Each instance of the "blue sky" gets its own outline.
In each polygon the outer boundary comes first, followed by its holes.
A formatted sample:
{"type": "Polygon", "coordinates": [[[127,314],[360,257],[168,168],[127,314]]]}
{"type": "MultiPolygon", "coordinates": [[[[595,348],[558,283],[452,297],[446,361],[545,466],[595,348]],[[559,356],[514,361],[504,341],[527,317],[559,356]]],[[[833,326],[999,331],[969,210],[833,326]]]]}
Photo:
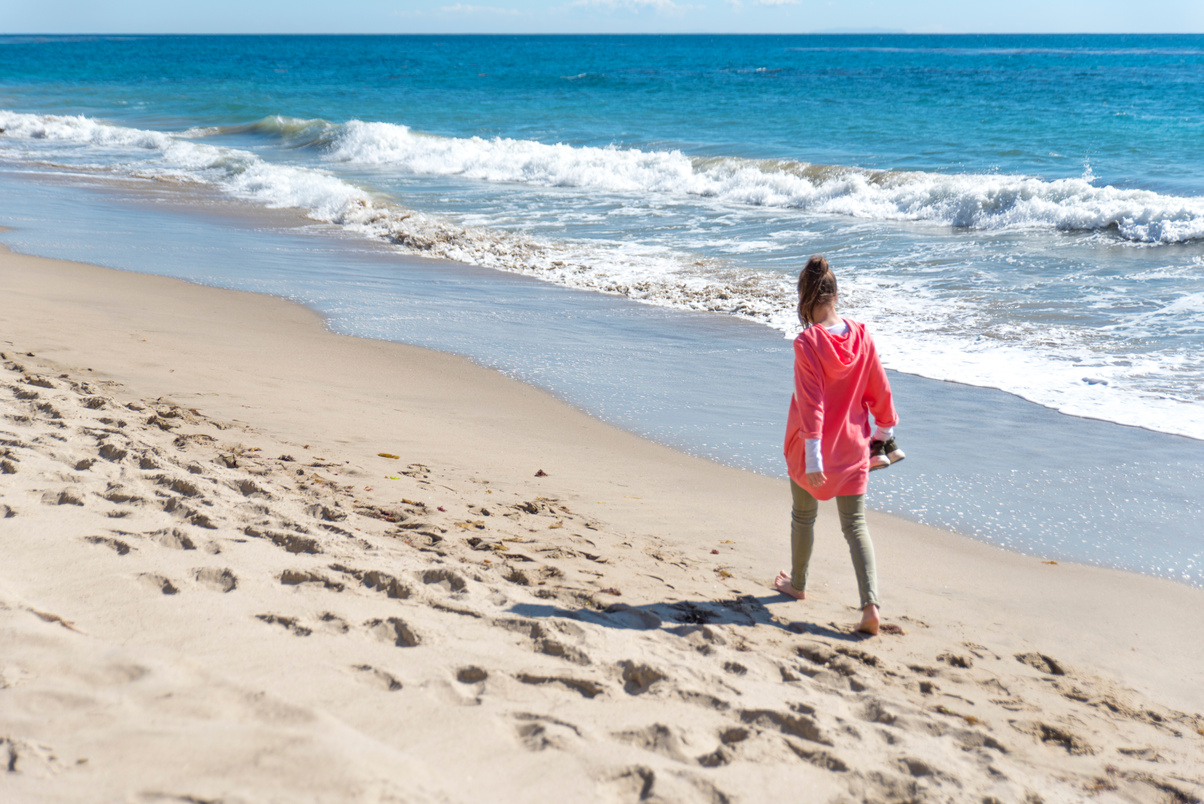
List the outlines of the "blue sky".
{"type": "Polygon", "coordinates": [[[331,0],[209,0],[181,3],[164,0],[0,0],[0,33],[650,33],[673,32],[752,33],[797,33],[868,30],[926,33],[1082,32],[1087,33],[1204,33],[1204,3],[1199,0],[1003,0],[981,3],[970,0],[637,0],[354,0],[342,3],[331,0]]]}

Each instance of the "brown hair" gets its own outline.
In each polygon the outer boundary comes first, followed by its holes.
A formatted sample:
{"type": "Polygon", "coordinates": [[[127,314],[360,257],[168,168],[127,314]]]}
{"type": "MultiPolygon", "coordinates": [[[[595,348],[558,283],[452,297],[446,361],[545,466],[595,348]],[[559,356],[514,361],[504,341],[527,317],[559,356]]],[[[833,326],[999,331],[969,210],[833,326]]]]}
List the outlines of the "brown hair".
{"type": "Polygon", "coordinates": [[[816,307],[824,306],[837,298],[837,284],[835,276],[825,258],[820,255],[813,255],[799,274],[798,283],[798,305],[797,310],[800,323],[805,327],[813,324],[813,313],[816,307]]]}

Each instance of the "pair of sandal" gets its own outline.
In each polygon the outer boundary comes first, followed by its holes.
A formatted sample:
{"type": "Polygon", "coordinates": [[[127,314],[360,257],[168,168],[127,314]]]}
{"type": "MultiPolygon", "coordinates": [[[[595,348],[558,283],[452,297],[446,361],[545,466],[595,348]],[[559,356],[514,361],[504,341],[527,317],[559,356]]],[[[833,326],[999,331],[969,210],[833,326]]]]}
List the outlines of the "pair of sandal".
{"type": "Polygon", "coordinates": [[[875,440],[871,442],[870,449],[869,470],[872,471],[889,467],[905,458],[905,453],[898,446],[893,437],[885,441],[875,440]]]}

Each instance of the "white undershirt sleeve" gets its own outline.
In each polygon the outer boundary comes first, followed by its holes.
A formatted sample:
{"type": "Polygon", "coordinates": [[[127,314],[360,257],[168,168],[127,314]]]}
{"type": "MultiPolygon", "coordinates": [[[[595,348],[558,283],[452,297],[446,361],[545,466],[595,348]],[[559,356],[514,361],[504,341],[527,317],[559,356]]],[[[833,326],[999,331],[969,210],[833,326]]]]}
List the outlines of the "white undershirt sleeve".
{"type": "Polygon", "coordinates": [[[821,439],[804,439],[805,455],[805,469],[807,473],[818,472],[823,472],[823,464],[821,452],[821,439]]]}

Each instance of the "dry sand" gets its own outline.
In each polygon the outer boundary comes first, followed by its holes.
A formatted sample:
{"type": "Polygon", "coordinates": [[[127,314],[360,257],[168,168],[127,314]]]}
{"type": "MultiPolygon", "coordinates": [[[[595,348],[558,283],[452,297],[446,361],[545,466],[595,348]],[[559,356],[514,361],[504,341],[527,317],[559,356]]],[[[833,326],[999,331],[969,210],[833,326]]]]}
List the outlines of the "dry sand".
{"type": "Polygon", "coordinates": [[[810,599],[795,603],[768,586],[787,558],[789,493],[782,482],[691,458],[604,425],[544,394],[453,356],[329,334],[316,314],[281,300],[63,262],[0,254],[0,802],[600,801],[1199,801],[1204,795],[1204,592],[1167,581],[1021,556],[887,516],[872,515],[886,620],[898,633],[857,636],[854,576],[829,505],[823,508],[810,599]]]}

